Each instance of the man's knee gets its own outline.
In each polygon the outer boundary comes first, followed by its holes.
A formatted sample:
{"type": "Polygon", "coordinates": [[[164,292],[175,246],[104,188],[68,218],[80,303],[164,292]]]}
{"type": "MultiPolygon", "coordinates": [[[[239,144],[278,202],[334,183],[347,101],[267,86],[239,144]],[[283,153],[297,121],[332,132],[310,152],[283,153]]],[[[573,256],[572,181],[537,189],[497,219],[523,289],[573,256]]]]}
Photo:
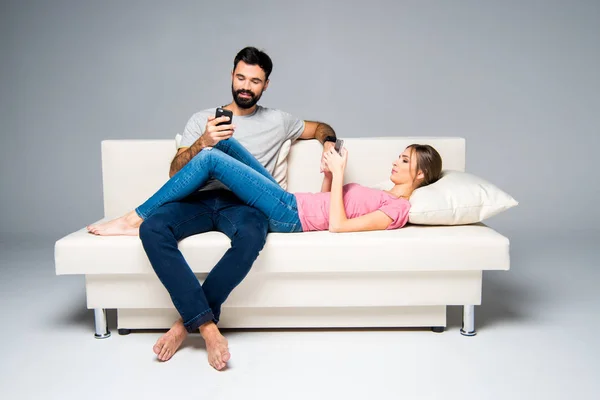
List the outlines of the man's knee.
{"type": "Polygon", "coordinates": [[[237,225],[235,234],[232,239],[232,245],[244,247],[251,253],[258,253],[263,247],[265,243],[269,224],[266,216],[261,212],[255,209],[251,209],[245,212],[241,223],[237,225]]]}

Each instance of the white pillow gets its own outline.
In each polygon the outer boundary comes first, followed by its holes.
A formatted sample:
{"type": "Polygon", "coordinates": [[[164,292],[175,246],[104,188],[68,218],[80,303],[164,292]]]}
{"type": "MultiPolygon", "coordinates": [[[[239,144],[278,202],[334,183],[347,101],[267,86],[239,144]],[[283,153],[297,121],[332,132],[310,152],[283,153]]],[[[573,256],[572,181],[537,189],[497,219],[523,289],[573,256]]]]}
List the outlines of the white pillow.
{"type": "Polygon", "coordinates": [[[456,225],[477,223],[518,205],[517,201],[509,195],[494,185],[477,176],[464,172],[449,170],[442,171],[442,176],[437,182],[420,188],[414,191],[409,200],[411,204],[409,215],[409,223],[425,225],[456,225]]]}
{"type": "MultiPolygon", "coordinates": [[[[287,189],[287,159],[291,146],[291,140],[288,140],[283,143],[281,148],[278,154],[278,157],[274,169],[273,176],[280,186],[285,190],[287,189]]],[[[182,134],[176,134],[175,141],[176,149],[179,149],[182,137],[182,134]]]]}

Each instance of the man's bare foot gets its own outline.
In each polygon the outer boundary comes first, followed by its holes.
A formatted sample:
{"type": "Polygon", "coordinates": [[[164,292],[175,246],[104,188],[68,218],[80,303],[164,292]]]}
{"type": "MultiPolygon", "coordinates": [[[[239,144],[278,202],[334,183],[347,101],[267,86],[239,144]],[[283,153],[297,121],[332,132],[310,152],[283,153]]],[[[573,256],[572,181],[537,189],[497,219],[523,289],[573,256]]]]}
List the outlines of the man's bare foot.
{"type": "Polygon", "coordinates": [[[188,334],[182,320],[180,318],[170,329],[167,333],[160,337],[152,349],[160,361],[168,361],[175,353],[179,348],[188,334]]]}
{"type": "Polygon", "coordinates": [[[131,211],[123,216],[105,223],[87,226],[88,231],[96,235],[105,236],[125,235],[130,236],[139,236],[139,227],[143,220],[137,215],[135,211],[131,211]]]}
{"type": "Polygon", "coordinates": [[[223,337],[214,322],[208,322],[200,327],[200,332],[205,341],[208,354],[208,360],[210,365],[217,370],[221,370],[224,368],[231,357],[228,347],[228,342],[225,337],[223,337]]]}

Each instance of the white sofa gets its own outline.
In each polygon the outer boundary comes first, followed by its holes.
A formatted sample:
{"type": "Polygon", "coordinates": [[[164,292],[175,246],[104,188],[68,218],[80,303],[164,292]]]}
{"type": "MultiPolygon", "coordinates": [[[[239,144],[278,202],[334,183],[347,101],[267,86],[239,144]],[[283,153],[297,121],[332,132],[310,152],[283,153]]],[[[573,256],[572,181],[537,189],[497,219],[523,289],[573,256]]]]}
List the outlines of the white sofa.
{"type": "MultiPolygon", "coordinates": [[[[223,306],[220,326],[226,328],[347,327],[431,327],[435,331],[443,331],[446,325],[446,309],[448,305],[464,305],[462,335],[475,335],[474,306],[481,304],[483,270],[509,270],[509,240],[483,223],[457,226],[431,226],[409,225],[399,230],[352,233],[311,232],[297,233],[269,233],[265,246],[247,277],[232,293],[223,306]]],[[[136,329],[167,329],[179,317],[169,296],[152,269],[138,237],[97,237],[82,229],[57,240],[55,247],[56,274],[83,274],[86,278],[87,307],[95,310],[97,338],[110,336],[106,322],[106,309],[116,309],[119,333],[124,334],[136,329]]],[[[168,179],[169,164],[176,150],[173,140],[109,140],[102,142],[102,163],[105,219],[117,217],[139,205],[168,179]]],[[[388,177],[392,161],[410,143],[427,143],[435,147],[443,157],[444,169],[465,171],[465,140],[461,138],[435,137],[396,137],[392,138],[350,138],[344,141],[350,155],[345,180],[373,186],[388,177]]],[[[288,191],[320,191],[319,161],[322,147],[316,140],[293,143],[288,159],[288,191]]],[[[220,232],[209,232],[184,239],[178,246],[201,282],[229,247],[229,239],[220,232]]]]}

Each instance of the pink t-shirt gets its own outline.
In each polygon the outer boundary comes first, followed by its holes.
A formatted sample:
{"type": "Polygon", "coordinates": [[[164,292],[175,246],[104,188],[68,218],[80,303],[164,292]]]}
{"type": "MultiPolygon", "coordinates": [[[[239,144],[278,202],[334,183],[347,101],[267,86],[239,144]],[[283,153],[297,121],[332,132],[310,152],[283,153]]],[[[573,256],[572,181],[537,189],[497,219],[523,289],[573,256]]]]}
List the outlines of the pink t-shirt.
{"type": "MultiPolygon", "coordinates": [[[[355,218],[379,210],[392,218],[392,222],[387,229],[397,229],[407,224],[410,207],[410,203],[405,199],[395,197],[384,191],[367,187],[353,183],[343,185],[343,200],[347,218],[355,218]]],[[[300,221],[304,231],[315,231],[328,230],[329,226],[330,192],[321,192],[317,193],[295,193],[300,221]]]]}

